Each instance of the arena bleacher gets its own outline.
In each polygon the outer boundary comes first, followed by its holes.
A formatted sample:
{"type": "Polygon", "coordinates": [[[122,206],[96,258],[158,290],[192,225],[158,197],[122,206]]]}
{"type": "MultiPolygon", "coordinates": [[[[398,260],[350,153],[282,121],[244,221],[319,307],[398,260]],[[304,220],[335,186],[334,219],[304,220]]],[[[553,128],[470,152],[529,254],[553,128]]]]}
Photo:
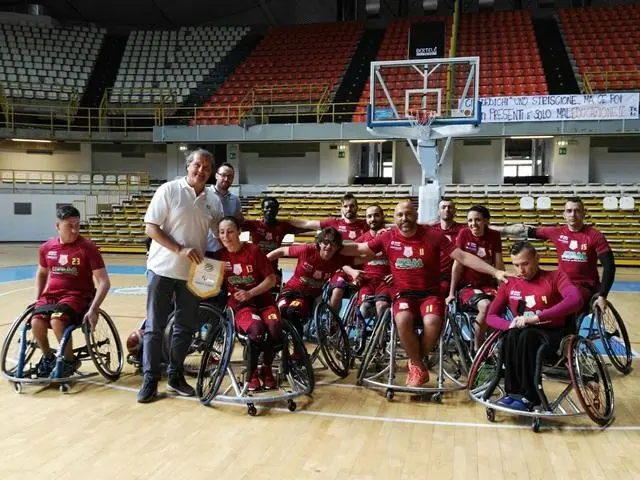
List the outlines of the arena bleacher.
{"type": "MultiPolygon", "coordinates": [[[[549,94],[532,24],[530,12],[524,11],[509,11],[461,15],[457,52],[457,56],[479,56],[482,60],[482,73],[480,81],[480,96],[543,95],[549,94]]],[[[461,94],[464,87],[464,82],[457,82],[457,95],[461,94]]]]}
{"type": "Polygon", "coordinates": [[[574,58],[576,73],[580,84],[587,82],[587,90],[594,91],[627,90],[637,90],[640,86],[640,77],[638,70],[640,51],[640,5],[629,4],[602,7],[571,9],[565,8],[559,10],[558,17],[565,39],[567,49],[574,58]]]}
{"type": "Polygon", "coordinates": [[[215,70],[220,62],[251,29],[247,26],[228,27],[198,26],[196,27],[184,27],[177,30],[142,30],[132,31],[129,35],[125,50],[109,100],[111,105],[149,105],[172,102],[180,105],[197,86],[211,71],[215,70]]]}
{"type": "Polygon", "coordinates": [[[37,109],[44,104],[64,106],[70,104],[77,106],[86,88],[105,35],[105,29],[85,26],[59,27],[51,27],[35,24],[28,24],[23,21],[15,23],[0,23],[0,48],[2,61],[0,63],[0,83],[3,87],[3,96],[23,110],[37,109]],[[82,45],[80,51],[77,45],[82,45]]]}
{"type": "Polygon", "coordinates": [[[258,46],[242,64],[212,96],[198,112],[192,124],[217,125],[236,124],[247,114],[254,113],[262,106],[284,105],[288,104],[299,105],[307,104],[313,111],[317,110],[317,105],[330,102],[334,95],[364,29],[364,22],[347,22],[339,24],[309,25],[275,28],[269,32],[258,46]]]}

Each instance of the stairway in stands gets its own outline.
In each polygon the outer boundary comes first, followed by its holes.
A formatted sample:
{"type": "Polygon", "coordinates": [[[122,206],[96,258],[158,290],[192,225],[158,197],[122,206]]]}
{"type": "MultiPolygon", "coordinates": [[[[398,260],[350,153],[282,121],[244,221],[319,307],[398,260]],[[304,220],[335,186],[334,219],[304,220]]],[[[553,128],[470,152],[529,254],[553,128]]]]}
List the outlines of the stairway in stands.
{"type": "Polygon", "coordinates": [[[375,60],[381,45],[385,33],[384,29],[366,29],[358,45],[334,98],[334,103],[351,103],[354,105],[340,105],[336,106],[336,111],[342,115],[336,115],[335,123],[350,122],[353,114],[367,82],[370,72],[370,62],[375,60]]]}
{"type": "Polygon", "coordinates": [[[580,93],[568,54],[556,19],[552,17],[540,18],[532,18],[533,27],[540,52],[544,71],[550,95],[567,94],[576,94],[580,93]]]}
{"type": "MultiPolygon", "coordinates": [[[[94,69],[90,77],[84,94],[80,102],[80,106],[78,114],[79,118],[76,121],[76,125],[85,127],[89,126],[87,117],[88,108],[94,109],[99,107],[105,91],[109,88],[113,87],[116,77],[124,52],[127,43],[128,35],[114,34],[106,34],[104,41],[97,58],[94,69]]],[[[98,116],[91,118],[91,127],[98,127],[98,116]]]]}

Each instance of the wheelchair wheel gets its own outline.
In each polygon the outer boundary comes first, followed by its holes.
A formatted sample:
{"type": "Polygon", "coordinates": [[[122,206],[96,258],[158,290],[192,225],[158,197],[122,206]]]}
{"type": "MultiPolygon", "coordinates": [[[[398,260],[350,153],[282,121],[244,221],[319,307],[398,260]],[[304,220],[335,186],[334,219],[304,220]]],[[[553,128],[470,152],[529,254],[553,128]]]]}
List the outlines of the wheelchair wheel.
{"type": "Polygon", "coordinates": [[[445,373],[456,381],[463,377],[468,377],[473,359],[469,346],[464,337],[456,316],[449,316],[445,325],[446,329],[444,333],[443,344],[444,348],[442,352],[444,356],[445,373]]]}
{"type": "Polygon", "coordinates": [[[124,363],[124,357],[123,350],[119,334],[112,319],[106,312],[99,310],[98,317],[98,322],[95,329],[83,327],[85,337],[86,347],[93,362],[99,373],[105,378],[111,381],[117,380],[120,376],[124,363]]]}
{"type": "Polygon", "coordinates": [[[349,301],[342,320],[347,336],[349,342],[349,346],[352,358],[362,355],[365,345],[365,321],[359,313],[357,306],[357,295],[353,295],[349,301]]]}
{"type": "Polygon", "coordinates": [[[281,358],[283,365],[282,369],[285,375],[290,374],[293,380],[309,395],[313,392],[315,385],[315,378],[311,361],[303,341],[295,327],[286,319],[282,317],[283,327],[282,331],[284,343],[281,358]]]}
{"type": "MultiPolygon", "coordinates": [[[[209,405],[217,394],[228,367],[232,354],[234,342],[234,332],[233,323],[224,315],[220,314],[208,332],[202,353],[201,361],[196,384],[196,393],[200,401],[204,405],[209,405]]],[[[215,314],[213,309],[210,311],[215,314]]]]}
{"type": "Polygon", "coordinates": [[[358,371],[356,383],[359,387],[362,385],[365,377],[369,369],[372,365],[379,365],[381,360],[384,361],[386,344],[385,340],[386,328],[390,323],[391,309],[387,309],[384,313],[381,319],[378,319],[370,336],[364,350],[362,362],[358,371]]]}
{"type": "Polygon", "coordinates": [[[500,331],[494,331],[488,338],[479,349],[471,366],[468,379],[468,387],[471,391],[482,388],[486,389],[495,378],[498,373],[496,370],[500,336],[504,333],[500,331]]]}
{"type": "MultiPolygon", "coordinates": [[[[207,332],[212,326],[213,323],[221,316],[217,309],[209,304],[201,303],[198,308],[197,319],[198,329],[193,333],[192,341],[184,361],[183,367],[185,374],[194,377],[198,375],[202,356],[205,347],[207,332]]],[[[175,311],[170,316],[164,333],[163,344],[163,348],[166,353],[166,358],[169,359],[175,320],[175,311]]]]}
{"type": "Polygon", "coordinates": [[[316,307],[314,313],[314,322],[319,345],[324,359],[331,370],[337,375],[342,378],[346,377],[349,373],[351,355],[348,338],[343,325],[339,317],[329,305],[324,302],[320,302],[316,307]]]}
{"type": "Polygon", "coordinates": [[[581,404],[588,416],[596,423],[601,426],[607,426],[614,418],[614,397],[612,385],[608,372],[592,342],[580,336],[573,335],[568,346],[568,364],[571,381],[581,404]]]}
{"type": "Polygon", "coordinates": [[[22,377],[26,366],[31,362],[38,347],[30,329],[26,333],[26,340],[23,345],[22,338],[22,331],[27,322],[31,318],[34,308],[31,304],[13,323],[3,343],[2,350],[0,356],[1,370],[4,375],[10,377],[22,377]]]}
{"type": "Polygon", "coordinates": [[[609,359],[615,368],[620,372],[624,374],[630,373],[632,361],[632,352],[629,337],[623,321],[617,310],[613,306],[610,302],[607,302],[607,309],[604,314],[598,307],[594,308],[594,312],[595,320],[597,324],[601,341],[609,359]]]}

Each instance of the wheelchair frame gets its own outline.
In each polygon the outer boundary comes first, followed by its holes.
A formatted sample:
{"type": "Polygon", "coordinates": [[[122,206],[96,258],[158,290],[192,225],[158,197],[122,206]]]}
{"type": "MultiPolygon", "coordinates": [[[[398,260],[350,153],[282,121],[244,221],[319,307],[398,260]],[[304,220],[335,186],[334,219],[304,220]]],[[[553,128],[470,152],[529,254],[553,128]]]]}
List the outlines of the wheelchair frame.
{"type": "Polygon", "coordinates": [[[361,362],[369,339],[377,322],[376,302],[379,298],[375,295],[367,296],[362,300],[361,305],[368,303],[375,312],[372,317],[365,318],[357,304],[359,299],[357,289],[350,297],[341,320],[343,324],[348,338],[351,357],[351,366],[354,366],[355,360],[359,359],[361,362]]]}
{"type": "Polygon", "coordinates": [[[88,325],[69,325],[64,332],[56,353],[56,365],[53,370],[52,377],[37,377],[36,367],[29,363],[35,353],[39,350],[34,338],[29,338],[32,316],[35,309],[35,304],[30,304],[14,322],[5,338],[0,356],[1,373],[13,386],[17,393],[21,393],[23,384],[32,385],[58,385],[61,392],[66,393],[72,383],[99,375],[110,381],[114,381],[119,378],[124,364],[124,356],[120,337],[113,321],[106,312],[100,309],[98,313],[98,326],[105,324],[108,328],[112,338],[108,338],[101,340],[96,338],[96,331],[91,330],[88,325]],[[64,350],[73,332],[80,327],[84,333],[85,345],[73,349],[74,355],[83,362],[90,358],[98,372],[84,373],[79,372],[67,377],[62,377],[62,366],[64,350]],[[117,353],[115,368],[111,368],[111,353],[104,354],[99,351],[100,347],[112,341],[116,344],[117,353]],[[15,368],[8,367],[9,351],[16,335],[20,334],[17,340],[19,347],[18,357],[15,361],[15,368]]]}
{"type": "Polygon", "coordinates": [[[487,419],[491,422],[495,422],[495,412],[498,411],[531,418],[533,432],[539,432],[542,419],[587,415],[602,428],[613,422],[615,409],[613,388],[609,375],[592,343],[589,339],[573,334],[566,335],[562,341],[560,358],[550,366],[543,365],[543,345],[538,351],[536,373],[538,392],[542,408],[531,411],[521,411],[498,405],[493,399],[497,389],[499,398],[506,394],[501,382],[504,377],[504,363],[502,355],[502,340],[507,331],[494,331],[478,351],[469,375],[469,395],[472,400],[485,406],[487,419]],[[601,415],[592,408],[583,389],[588,387],[584,382],[584,370],[588,367],[587,360],[581,360],[582,356],[580,350],[583,345],[586,354],[590,356],[604,382],[605,412],[601,415]],[[550,380],[554,378],[567,385],[553,401],[548,400],[542,385],[543,376],[550,380]],[[493,376],[478,381],[482,368],[491,369],[491,362],[494,363],[494,372],[485,372],[493,376]],[[567,371],[569,377],[568,381],[561,376],[567,371]],[[576,400],[570,395],[575,390],[576,400]]]}
{"type": "MultiPolygon", "coordinates": [[[[448,313],[445,317],[436,350],[437,366],[437,387],[411,387],[394,383],[397,373],[398,351],[402,349],[399,339],[395,322],[392,318],[392,306],[377,322],[365,349],[364,357],[359,370],[356,385],[381,389],[385,389],[385,396],[388,401],[392,400],[397,392],[405,392],[420,395],[431,395],[431,400],[440,403],[444,393],[467,389],[467,380],[460,380],[468,374],[468,365],[466,359],[467,351],[463,345],[464,340],[456,318],[448,313]],[[382,363],[376,365],[376,372],[372,375],[367,374],[368,370],[372,363],[378,361],[382,356],[382,363]],[[453,365],[445,365],[445,360],[451,360],[453,365]],[[445,385],[447,380],[451,381],[451,386],[445,385]]],[[[417,296],[401,292],[399,296],[417,296]]]]}
{"type": "MultiPolygon", "coordinates": [[[[603,313],[591,300],[589,309],[578,316],[577,325],[579,334],[594,343],[599,340],[602,344],[604,351],[610,362],[616,370],[625,375],[629,374],[633,370],[632,366],[633,354],[630,341],[626,327],[619,313],[611,303],[607,300],[607,312],[603,313]],[[612,315],[615,327],[611,333],[607,327],[606,316],[612,315]],[[623,354],[615,351],[615,343],[622,344],[624,350],[623,354]],[[584,325],[587,321],[589,325],[584,325]]],[[[600,357],[604,357],[603,353],[600,357]]]]}
{"type": "MultiPolygon", "coordinates": [[[[304,337],[309,343],[313,343],[315,347],[310,356],[312,366],[317,360],[325,368],[329,369],[339,377],[344,378],[349,375],[351,363],[351,353],[347,334],[342,320],[329,304],[330,289],[327,281],[323,287],[322,295],[314,300],[312,314],[306,321],[303,328],[304,337]]],[[[285,295],[294,298],[305,298],[304,294],[291,291],[285,295]]]]}
{"type": "Polygon", "coordinates": [[[242,343],[244,348],[249,348],[242,337],[236,334],[233,312],[228,308],[225,313],[217,311],[217,320],[208,331],[196,385],[196,393],[202,404],[208,406],[213,400],[224,403],[247,405],[249,415],[254,416],[258,413],[255,405],[270,404],[286,401],[289,411],[295,411],[297,407],[295,398],[312,393],[315,383],[314,375],[309,356],[303,343],[296,330],[287,320],[283,318],[283,348],[274,360],[273,367],[279,389],[250,392],[247,388],[248,375],[244,351],[242,360],[233,360],[232,358],[236,337],[242,343]],[[289,348],[302,352],[302,357],[299,361],[293,359],[289,348]],[[229,384],[225,386],[221,394],[218,393],[226,376],[229,380],[229,384]],[[234,366],[241,369],[239,376],[234,371],[234,366]],[[288,383],[288,389],[284,385],[285,378],[288,383]],[[204,384],[208,378],[209,385],[204,384]],[[215,356],[211,363],[209,359],[215,356]],[[280,394],[275,394],[279,390],[280,394]]]}

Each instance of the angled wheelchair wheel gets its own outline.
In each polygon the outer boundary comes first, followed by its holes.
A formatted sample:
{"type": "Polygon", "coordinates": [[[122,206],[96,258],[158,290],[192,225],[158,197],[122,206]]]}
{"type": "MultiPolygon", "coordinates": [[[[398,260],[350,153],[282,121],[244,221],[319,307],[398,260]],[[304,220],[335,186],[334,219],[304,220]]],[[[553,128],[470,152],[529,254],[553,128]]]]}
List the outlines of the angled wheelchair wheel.
{"type": "MultiPolygon", "coordinates": [[[[184,373],[189,376],[196,377],[199,371],[204,348],[205,347],[207,332],[220,317],[221,313],[217,308],[205,303],[201,303],[198,308],[197,318],[198,329],[193,333],[192,341],[184,361],[184,373]]],[[[163,338],[163,347],[165,358],[169,359],[171,348],[175,316],[174,312],[172,312],[166,326],[163,338]]]]}
{"type": "Polygon", "coordinates": [[[32,315],[34,308],[32,304],[15,320],[5,338],[0,355],[0,367],[3,374],[8,377],[23,377],[27,366],[33,361],[38,347],[30,329],[27,331],[23,342],[23,330],[32,315]]]}
{"type": "Polygon", "coordinates": [[[120,376],[124,363],[124,357],[123,350],[119,334],[112,319],[106,312],[99,310],[98,317],[98,322],[95,329],[87,328],[83,325],[87,350],[98,372],[105,378],[111,381],[117,380],[120,376]]]}
{"type": "Polygon", "coordinates": [[[386,343],[385,338],[387,326],[390,324],[391,309],[387,309],[376,323],[372,333],[369,337],[364,351],[362,361],[358,371],[356,383],[359,387],[362,385],[367,374],[371,367],[378,369],[381,363],[385,361],[385,353],[386,343]]]}
{"type": "Polygon", "coordinates": [[[313,391],[315,386],[315,378],[311,361],[303,341],[295,327],[288,321],[288,320],[282,319],[283,324],[282,333],[284,342],[281,358],[283,364],[282,368],[285,375],[291,375],[291,379],[296,383],[298,387],[309,396],[313,391]]]}
{"type": "Polygon", "coordinates": [[[632,354],[631,345],[626,327],[619,313],[611,303],[607,301],[607,309],[604,314],[599,308],[594,307],[594,314],[602,344],[610,361],[617,370],[625,375],[631,372],[632,354]]]}
{"type": "Polygon", "coordinates": [[[319,345],[324,359],[331,370],[340,377],[344,378],[349,374],[351,355],[348,338],[343,325],[339,317],[331,307],[325,302],[320,302],[316,307],[314,313],[314,322],[319,345]]]}
{"type": "Polygon", "coordinates": [[[201,360],[196,383],[196,393],[202,404],[209,405],[217,394],[230,362],[235,338],[233,324],[226,316],[221,315],[218,321],[213,323],[207,334],[202,353],[201,360]]]}
{"type": "Polygon", "coordinates": [[[612,384],[608,372],[592,342],[574,334],[570,339],[568,347],[568,363],[570,378],[579,400],[586,414],[596,423],[601,426],[607,426],[614,418],[614,397],[612,384]]]}
{"type": "Polygon", "coordinates": [[[362,355],[366,344],[366,325],[365,320],[360,313],[357,304],[358,297],[355,293],[350,299],[344,314],[342,320],[347,336],[349,342],[349,346],[352,358],[359,357],[362,355]]]}
{"type": "Polygon", "coordinates": [[[499,372],[497,372],[497,360],[500,343],[500,338],[503,332],[499,331],[494,331],[483,344],[478,351],[471,366],[468,378],[468,387],[470,391],[486,389],[495,379],[499,372]]]}
{"type": "Polygon", "coordinates": [[[466,339],[456,316],[450,315],[446,324],[447,328],[443,334],[444,353],[447,367],[445,370],[453,374],[456,379],[464,377],[468,377],[473,359],[469,344],[466,339]]]}

